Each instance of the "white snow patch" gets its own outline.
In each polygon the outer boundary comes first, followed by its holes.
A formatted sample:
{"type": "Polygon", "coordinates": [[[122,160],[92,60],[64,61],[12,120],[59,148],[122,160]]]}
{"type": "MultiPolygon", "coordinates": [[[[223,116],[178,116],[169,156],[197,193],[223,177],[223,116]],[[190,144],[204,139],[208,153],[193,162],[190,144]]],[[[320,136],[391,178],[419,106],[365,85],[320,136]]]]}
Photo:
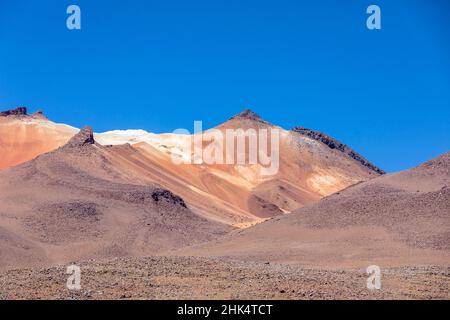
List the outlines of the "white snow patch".
{"type": "Polygon", "coordinates": [[[139,129],[137,130],[117,130],[94,134],[94,138],[100,145],[119,145],[128,143],[132,145],[143,142],[146,143],[164,153],[169,154],[173,154],[185,158],[186,154],[184,151],[187,142],[190,142],[191,136],[187,135],[175,134],[165,133],[167,134],[156,134],[148,132],[144,130],[139,129]]]}

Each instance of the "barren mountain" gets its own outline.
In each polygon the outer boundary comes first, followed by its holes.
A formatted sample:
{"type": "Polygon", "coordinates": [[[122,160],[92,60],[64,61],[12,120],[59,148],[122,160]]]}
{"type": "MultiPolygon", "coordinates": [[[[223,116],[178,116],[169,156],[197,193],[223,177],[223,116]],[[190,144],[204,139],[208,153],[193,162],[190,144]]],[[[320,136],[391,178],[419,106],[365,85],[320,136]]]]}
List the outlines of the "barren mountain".
{"type": "Polygon", "coordinates": [[[224,256],[245,260],[256,260],[299,264],[303,266],[336,268],[356,267],[360,268],[375,264],[382,267],[432,265],[448,266],[450,259],[450,152],[413,169],[398,173],[385,175],[350,187],[296,211],[289,215],[278,217],[245,230],[237,231],[221,239],[183,251],[185,255],[224,256]]]}
{"type": "Polygon", "coordinates": [[[204,219],[191,211],[182,198],[155,184],[132,184],[122,176],[128,169],[119,165],[115,160],[126,146],[106,147],[95,143],[91,129],[87,127],[74,136],[67,144],[57,150],[40,156],[22,165],[0,171],[0,268],[16,268],[24,266],[33,266],[93,258],[152,255],[183,246],[212,239],[229,231],[230,227],[204,219]]]}
{"type": "Polygon", "coordinates": [[[26,107],[21,107],[0,113],[0,169],[14,166],[32,159],[39,155],[53,150],[66,143],[79,130],[70,126],[62,124],[57,124],[46,119],[41,112],[37,112],[32,115],[28,115],[26,107]]]}
{"type": "MultiPolygon", "coordinates": [[[[123,154],[122,160],[128,162],[138,174],[132,178],[142,182],[155,182],[180,195],[200,214],[212,219],[239,227],[246,227],[271,217],[284,214],[320,199],[353,184],[379,176],[383,172],[361,157],[352,156],[357,154],[347,147],[344,152],[338,148],[332,148],[324,142],[293,130],[289,131],[268,123],[250,110],[246,110],[217,127],[203,132],[204,136],[215,134],[213,130],[218,130],[225,136],[225,131],[243,129],[247,135],[245,153],[246,165],[231,164],[173,164],[172,157],[181,157],[185,145],[193,142],[198,135],[162,134],[153,134],[140,130],[115,131],[96,134],[96,140],[105,145],[130,143],[137,152],[131,154],[123,154]],[[279,150],[279,171],[272,175],[264,175],[261,170],[265,167],[259,163],[249,165],[249,136],[257,134],[259,129],[266,129],[269,133],[267,138],[270,142],[270,130],[274,129],[279,130],[280,141],[279,150]]],[[[212,142],[205,138],[200,147],[205,151],[212,142]]],[[[260,144],[262,138],[257,136],[257,140],[260,144]]]]}
{"type": "MultiPolygon", "coordinates": [[[[186,156],[184,150],[186,143],[194,149],[194,140],[202,134],[191,135],[177,134],[155,134],[140,130],[113,131],[95,134],[96,141],[103,146],[116,145],[114,156],[111,158],[112,166],[121,172],[121,178],[128,183],[149,184],[157,184],[181,196],[189,205],[192,210],[206,218],[241,228],[263,221],[268,218],[290,212],[358,182],[365,181],[384,173],[346,146],[327,136],[319,133],[309,134],[297,129],[289,131],[268,123],[250,110],[246,110],[217,127],[203,132],[204,137],[216,130],[222,132],[225,136],[227,130],[235,130],[242,129],[246,135],[245,141],[244,164],[175,164],[173,158],[182,158],[186,156]],[[265,166],[260,164],[249,164],[250,154],[249,140],[258,134],[260,129],[268,130],[268,151],[271,147],[270,130],[279,130],[280,141],[278,171],[271,175],[263,174],[265,166]]],[[[53,150],[67,142],[79,130],[72,127],[51,122],[39,113],[29,116],[24,107],[0,113],[0,168],[12,166],[29,160],[40,154],[53,150]]],[[[204,154],[212,143],[205,138],[200,147],[204,154]]],[[[237,152],[238,139],[235,139],[233,149],[237,152]]],[[[262,143],[262,138],[257,137],[257,144],[262,143]]]]}
{"type": "MultiPolygon", "coordinates": [[[[227,130],[246,130],[244,159],[250,158],[252,150],[248,143],[261,130],[279,130],[279,170],[271,175],[264,174],[265,165],[258,164],[175,164],[173,159],[186,157],[185,146],[196,148],[195,140],[201,134],[152,134],[142,130],[112,131],[95,135],[89,127],[80,130],[51,122],[38,113],[28,117],[24,108],[0,113],[0,162],[4,167],[17,166],[0,170],[0,271],[0,298],[124,299],[129,298],[275,298],[279,299],[382,298],[449,298],[450,224],[450,152],[413,169],[388,175],[346,145],[320,132],[300,127],[288,131],[267,122],[248,109],[215,128],[203,132],[206,136],[226,135],[227,130]],[[83,290],[74,292],[66,289],[65,265],[73,261],[82,267],[83,290]],[[381,266],[383,273],[383,291],[367,291],[365,267],[373,264],[381,266]]],[[[207,139],[200,143],[201,152],[206,152],[213,142],[207,139]]]]}

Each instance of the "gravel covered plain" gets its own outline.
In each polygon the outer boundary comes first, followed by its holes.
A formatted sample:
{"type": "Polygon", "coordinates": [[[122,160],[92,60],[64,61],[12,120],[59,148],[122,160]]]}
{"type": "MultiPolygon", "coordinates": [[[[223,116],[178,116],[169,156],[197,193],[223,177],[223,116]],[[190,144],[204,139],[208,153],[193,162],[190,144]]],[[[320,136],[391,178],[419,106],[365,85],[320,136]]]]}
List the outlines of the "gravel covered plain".
{"type": "Polygon", "coordinates": [[[380,290],[369,290],[366,285],[367,277],[365,270],[344,270],[310,269],[289,265],[235,261],[221,258],[171,257],[151,257],[147,258],[125,258],[101,261],[89,261],[77,263],[81,270],[81,290],[67,290],[67,265],[41,269],[32,269],[10,270],[0,274],[0,299],[77,299],[81,300],[116,299],[450,299],[450,268],[428,267],[423,268],[413,267],[409,268],[405,267],[382,270],[381,281],[382,286],[380,290]]]}

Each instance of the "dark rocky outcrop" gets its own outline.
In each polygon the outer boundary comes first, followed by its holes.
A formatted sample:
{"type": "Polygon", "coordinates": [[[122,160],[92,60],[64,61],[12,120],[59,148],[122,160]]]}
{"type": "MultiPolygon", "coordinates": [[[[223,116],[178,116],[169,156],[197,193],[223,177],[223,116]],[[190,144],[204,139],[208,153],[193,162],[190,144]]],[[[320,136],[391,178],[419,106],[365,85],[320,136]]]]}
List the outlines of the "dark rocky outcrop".
{"type": "Polygon", "coordinates": [[[151,195],[154,201],[158,202],[162,199],[166,199],[164,200],[168,202],[175,205],[179,205],[182,207],[187,208],[186,204],[182,198],[165,189],[156,189],[151,195]]]}
{"type": "Polygon", "coordinates": [[[0,116],[2,117],[13,116],[26,116],[27,114],[27,108],[25,107],[19,107],[17,108],[0,112],[0,116]]]}
{"type": "Polygon", "coordinates": [[[44,114],[42,110],[39,110],[37,111],[30,116],[35,119],[48,120],[44,114]]]}
{"type": "Polygon", "coordinates": [[[1,112],[0,113],[0,117],[8,117],[25,118],[29,118],[43,120],[48,120],[45,116],[42,110],[39,110],[30,115],[29,116],[28,111],[26,107],[19,107],[17,108],[8,110],[1,112]]]}
{"type": "Polygon", "coordinates": [[[344,153],[353,159],[357,161],[366,167],[367,167],[379,174],[384,174],[385,172],[371,163],[359,154],[346,145],[335,139],[331,137],[320,132],[309,129],[302,127],[294,127],[292,131],[308,137],[321,142],[326,145],[331,149],[335,149],[344,153]]]}
{"type": "Polygon", "coordinates": [[[64,147],[69,148],[82,147],[82,146],[95,144],[95,142],[92,128],[89,126],[85,126],[84,128],[79,131],[79,133],[72,137],[64,147]]]}

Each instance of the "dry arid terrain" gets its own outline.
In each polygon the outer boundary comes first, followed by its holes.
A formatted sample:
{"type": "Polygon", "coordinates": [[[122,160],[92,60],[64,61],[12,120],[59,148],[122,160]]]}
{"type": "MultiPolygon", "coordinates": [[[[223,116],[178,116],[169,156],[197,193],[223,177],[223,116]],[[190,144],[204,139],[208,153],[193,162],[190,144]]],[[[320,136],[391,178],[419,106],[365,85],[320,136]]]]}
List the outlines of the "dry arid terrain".
{"type": "Polygon", "coordinates": [[[37,112],[29,116],[27,114],[27,110],[23,106],[19,108],[0,113],[0,169],[7,168],[30,160],[41,154],[51,151],[65,144],[79,130],[67,125],[54,123],[45,118],[42,112],[37,112]]]}
{"type": "Polygon", "coordinates": [[[112,131],[97,134],[89,127],[79,129],[51,122],[40,113],[29,115],[24,107],[0,113],[0,299],[322,299],[450,299],[450,153],[446,153],[415,168],[388,175],[346,145],[320,132],[300,127],[288,130],[270,124],[248,109],[217,127],[222,132],[231,129],[280,129],[280,160],[278,173],[270,176],[262,175],[262,165],[173,164],[172,157],[177,156],[189,135],[154,134],[139,130],[112,131]],[[68,290],[66,269],[71,263],[81,267],[81,291],[68,290]],[[381,269],[382,289],[368,291],[366,267],[377,264],[381,269]]]}
{"type": "MultiPolygon", "coordinates": [[[[353,151],[339,149],[340,142],[327,140],[328,144],[309,136],[301,130],[285,130],[266,122],[251,111],[247,110],[216,127],[223,132],[228,129],[276,129],[280,130],[280,157],[278,174],[265,176],[261,174],[261,165],[181,164],[174,164],[171,156],[179,156],[185,143],[192,136],[176,134],[154,134],[139,130],[111,131],[94,135],[97,145],[106,147],[117,146],[110,151],[110,166],[121,171],[120,178],[132,184],[156,184],[182,197],[196,213],[206,218],[237,227],[245,227],[277,215],[281,215],[318,200],[355,183],[368,180],[383,172],[353,151]]],[[[52,150],[66,143],[78,130],[72,127],[54,123],[45,119],[41,113],[38,121],[35,115],[28,116],[20,109],[7,116],[0,116],[0,153],[2,157],[0,169],[28,161],[38,155],[52,150]]],[[[93,169],[88,174],[93,174],[94,168],[103,165],[101,159],[91,168],[87,162],[84,169],[93,169]]],[[[86,159],[80,158],[77,165],[82,166],[86,159]]],[[[107,178],[113,180],[117,177],[111,175],[107,178]]],[[[39,180],[34,183],[39,186],[39,180]]]]}
{"type": "Polygon", "coordinates": [[[298,300],[313,299],[449,299],[450,268],[424,267],[403,267],[382,269],[382,288],[378,290],[368,290],[366,286],[367,275],[364,269],[332,269],[306,268],[295,265],[260,263],[216,258],[182,257],[149,257],[147,258],[119,258],[106,261],[93,260],[79,263],[82,273],[81,290],[67,290],[66,285],[67,279],[66,266],[56,266],[52,268],[12,270],[0,274],[0,298],[9,299],[185,299],[243,299],[247,300],[262,299],[294,299],[298,300]]]}
{"type": "Polygon", "coordinates": [[[145,256],[207,240],[231,230],[231,226],[208,220],[192,212],[187,206],[183,199],[169,191],[153,184],[140,185],[128,183],[122,176],[121,167],[113,165],[116,147],[105,147],[94,143],[91,128],[85,128],[70,140],[65,146],[19,166],[0,172],[0,206],[1,268],[41,265],[96,257],[145,256]]]}
{"type": "Polygon", "coordinates": [[[299,209],[288,215],[276,218],[248,229],[236,231],[212,242],[183,250],[184,254],[228,256],[245,260],[253,260],[300,264],[312,267],[353,267],[360,268],[374,264],[385,267],[435,265],[446,267],[450,261],[450,151],[413,169],[394,174],[388,174],[353,186],[327,197],[316,203],[299,209]]]}

